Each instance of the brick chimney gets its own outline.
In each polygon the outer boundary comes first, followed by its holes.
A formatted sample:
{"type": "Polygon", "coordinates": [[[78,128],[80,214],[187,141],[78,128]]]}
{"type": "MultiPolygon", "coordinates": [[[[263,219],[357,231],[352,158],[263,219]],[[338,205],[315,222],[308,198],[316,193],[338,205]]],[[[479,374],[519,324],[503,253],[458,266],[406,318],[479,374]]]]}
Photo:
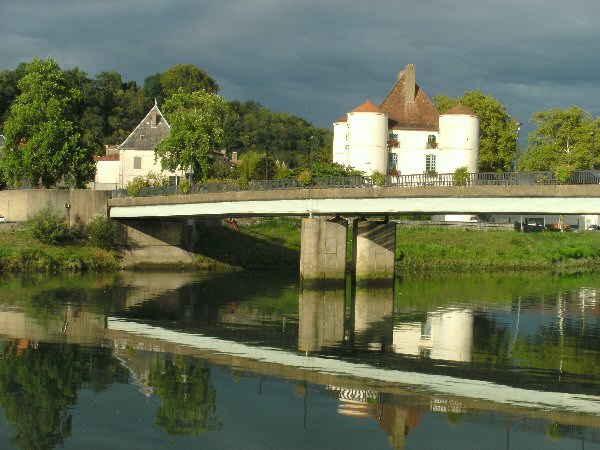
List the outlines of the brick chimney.
{"type": "Polygon", "coordinates": [[[414,64],[407,64],[404,74],[405,74],[404,79],[405,87],[404,85],[405,99],[405,103],[414,103],[416,94],[416,68],[414,64]]]}

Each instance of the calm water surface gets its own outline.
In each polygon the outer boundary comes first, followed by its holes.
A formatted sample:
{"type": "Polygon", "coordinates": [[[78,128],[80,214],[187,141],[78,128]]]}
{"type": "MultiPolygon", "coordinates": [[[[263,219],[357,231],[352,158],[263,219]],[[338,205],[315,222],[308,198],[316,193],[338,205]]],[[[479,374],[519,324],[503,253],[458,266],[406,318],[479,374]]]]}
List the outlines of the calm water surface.
{"type": "Polygon", "coordinates": [[[295,275],[259,274],[122,273],[113,275],[16,278],[0,280],[0,448],[137,449],[313,449],[507,449],[600,449],[600,274],[557,276],[534,274],[403,278],[388,288],[320,290],[301,289],[295,275]]]}

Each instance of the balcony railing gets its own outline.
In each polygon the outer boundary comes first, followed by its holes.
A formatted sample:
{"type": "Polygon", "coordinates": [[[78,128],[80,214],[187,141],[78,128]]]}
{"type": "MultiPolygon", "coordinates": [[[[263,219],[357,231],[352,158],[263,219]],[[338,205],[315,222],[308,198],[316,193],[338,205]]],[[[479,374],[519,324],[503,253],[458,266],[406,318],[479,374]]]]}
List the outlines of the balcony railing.
{"type": "MultiPolygon", "coordinates": [[[[503,186],[526,185],[581,185],[600,184],[600,171],[594,170],[576,171],[566,179],[561,179],[553,172],[495,172],[469,173],[462,176],[453,173],[433,174],[417,174],[380,177],[361,176],[314,178],[310,183],[303,183],[297,179],[290,179],[255,181],[250,181],[245,185],[235,182],[195,184],[189,192],[194,194],[203,193],[234,192],[239,191],[257,191],[291,189],[357,188],[361,188],[377,186],[384,187],[419,187],[434,186],[439,187],[462,186],[503,186]]],[[[180,195],[185,194],[172,187],[149,187],[140,189],[138,196],[180,195]]],[[[113,192],[113,197],[126,197],[130,196],[124,188],[113,192]]]]}

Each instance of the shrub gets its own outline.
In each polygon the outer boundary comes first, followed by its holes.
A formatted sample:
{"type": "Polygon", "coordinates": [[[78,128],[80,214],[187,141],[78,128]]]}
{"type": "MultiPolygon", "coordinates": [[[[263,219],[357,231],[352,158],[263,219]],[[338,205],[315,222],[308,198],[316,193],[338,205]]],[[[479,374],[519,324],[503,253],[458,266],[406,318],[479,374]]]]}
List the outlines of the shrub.
{"type": "Polygon", "coordinates": [[[64,215],[61,211],[55,209],[50,205],[47,206],[28,218],[26,225],[26,229],[29,234],[36,239],[42,242],[50,244],[56,244],[66,241],[69,237],[69,228],[64,215]]]}
{"type": "Polygon", "coordinates": [[[299,173],[298,178],[299,181],[302,186],[310,186],[312,183],[313,179],[313,175],[310,170],[306,169],[304,169],[299,173]]]}
{"type": "Polygon", "coordinates": [[[184,178],[180,180],[179,187],[179,191],[184,194],[188,194],[190,192],[191,188],[191,184],[188,178],[184,178]]]}
{"type": "Polygon", "coordinates": [[[467,184],[469,174],[467,166],[463,166],[458,168],[454,171],[453,177],[453,181],[455,186],[466,186],[467,184]]]}
{"type": "Polygon", "coordinates": [[[556,178],[558,182],[562,184],[566,184],[569,180],[574,171],[573,167],[569,165],[561,165],[556,168],[556,178]]]}
{"type": "Polygon", "coordinates": [[[161,174],[153,172],[149,172],[145,177],[141,176],[136,176],[132,181],[128,182],[125,188],[129,194],[133,197],[139,196],[142,191],[146,188],[154,187],[158,187],[167,188],[169,185],[169,177],[161,174]]]}
{"type": "Polygon", "coordinates": [[[385,174],[384,174],[380,172],[377,171],[373,172],[371,176],[372,176],[373,184],[377,186],[386,186],[387,182],[387,178],[385,174]]]}
{"type": "Polygon", "coordinates": [[[108,250],[116,248],[118,241],[118,228],[117,224],[106,217],[96,217],[87,224],[86,229],[86,234],[88,238],[88,242],[92,245],[108,250]]]}

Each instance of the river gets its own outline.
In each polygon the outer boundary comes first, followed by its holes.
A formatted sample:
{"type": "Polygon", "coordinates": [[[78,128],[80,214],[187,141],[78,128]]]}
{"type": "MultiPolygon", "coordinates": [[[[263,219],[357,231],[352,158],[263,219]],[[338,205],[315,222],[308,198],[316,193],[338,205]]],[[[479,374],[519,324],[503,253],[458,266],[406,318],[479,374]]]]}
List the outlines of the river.
{"type": "Polygon", "coordinates": [[[387,288],[354,288],[349,280],[345,288],[324,290],[302,289],[295,274],[122,272],[115,274],[4,278],[0,283],[0,448],[135,449],[390,449],[585,449],[600,448],[600,274],[552,275],[533,273],[403,277],[387,288]]]}

